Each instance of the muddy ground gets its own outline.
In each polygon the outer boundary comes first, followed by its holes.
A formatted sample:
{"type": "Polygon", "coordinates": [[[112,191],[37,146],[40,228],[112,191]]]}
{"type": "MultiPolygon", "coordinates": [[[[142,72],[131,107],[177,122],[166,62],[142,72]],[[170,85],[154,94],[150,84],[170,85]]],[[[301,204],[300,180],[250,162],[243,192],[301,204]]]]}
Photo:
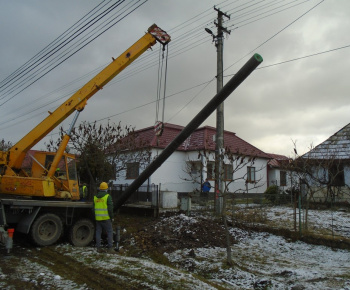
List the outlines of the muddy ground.
{"type": "MultiPolygon", "coordinates": [[[[119,257],[125,257],[147,259],[170,266],[169,262],[164,258],[163,252],[170,252],[180,249],[194,249],[198,247],[225,247],[224,229],[215,220],[201,219],[199,223],[192,224],[190,219],[182,223],[181,228],[176,229],[176,224],[170,223],[162,224],[161,219],[131,215],[119,215],[114,222],[114,227],[120,225],[121,232],[120,250],[114,256],[110,254],[98,254],[93,246],[77,250],[66,243],[63,238],[61,242],[62,246],[53,246],[40,248],[33,246],[26,236],[17,234],[14,238],[15,245],[10,255],[6,254],[5,249],[1,246],[0,253],[2,260],[0,270],[0,289],[7,289],[93,289],[154,289],[153,286],[146,286],[147,279],[140,274],[120,268],[114,267],[111,272],[100,266],[96,267],[92,262],[80,261],[73,255],[80,255],[85,251],[90,253],[90,259],[105,261],[108,266],[108,259],[119,257]],[[75,251],[72,255],[68,251],[75,251]],[[119,279],[121,275],[124,279],[119,279]]],[[[169,287],[173,289],[182,289],[169,281],[170,285],[166,285],[166,281],[155,282],[157,288],[164,289],[169,287]]],[[[200,285],[198,280],[193,284],[200,285]]],[[[167,268],[166,272],[171,271],[167,268]]]]}
{"type": "Polygon", "coordinates": [[[63,240],[57,245],[40,248],[32,245],[25,236],[15,235],[15,247],[10,255],[6,255],[4,247],[0,247],[0,289],[201,289],[345,289],[350,290],[350,269],[348,264],[350,253],[346,250],[337,250],[322,246],[313,246],[299,242],[295,243],[290,239],[263,233],[259,234],[252,230],[232,228],[230,230],[234,263],[234,267],[227,267],[226,238],[221,220],[200,214],[190,217],[183,214],[154,219],[146,216],[128,215],[119,214],[115,219],[114,226],[120,225],[121,231],[120,251],[114,254],[106,253],[98,253],[93,245],[82,248],[73,247],[63,240]]]}
{"type": "Polygon", "coordinates": [[[181,225],[175,222],[177,216],[173,216],[174,222],[169,222],[172,218],[168,218],[165,223],[162,219],[145,218],[141,219],[136,216],[124,216],[119,222],[122,229],[129,229],[122,233],[122,243],[123,247],[136,255],[140,255],[150,253],[157,253],[161,254],[165,252],[170,252],[183,249],[194,249],[200,247],[226,247],[225,232],[221,220],[209,219],[204,216],[196,216],[197,223],[192,223],[190,218],[187,222],[182,220],[181,225]],[[135,247],[130,247],[130,241],[135,241],[135,247]]]}

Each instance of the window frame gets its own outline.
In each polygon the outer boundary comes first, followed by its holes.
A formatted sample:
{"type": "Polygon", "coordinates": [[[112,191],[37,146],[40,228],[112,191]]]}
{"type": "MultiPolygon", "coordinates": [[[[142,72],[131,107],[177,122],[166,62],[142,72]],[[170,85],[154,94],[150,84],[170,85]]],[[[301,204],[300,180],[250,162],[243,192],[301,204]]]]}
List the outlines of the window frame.
{"type": "Polygon", "coordinates": [[[215,162],[213,161],[208,161],[207,163],[206,170],[207,168],[206,172],[207,170],[207,176],[208,180],[215,180],[215,162]]]}
{"type": "Polygon", "coordinates": [[[255,183],[256,181],[256,172],[255,167],[249,166],[247,166],[247,183],[255,183]]]}
{"type": "Polygon", "coordinates": [[[139,175],[140,167],[140,163],[138,162],[130,162],[126,164],[126,179],[136,179],[139,175]]]}
{"type": "Polygon", "coordinates": [[[233,179],[233,166],[230,162],[230,164],[224,164],[224,173],[223,180],[228,181],[232,181],[233,179]]]}
{"type": "Polygon", "coordinates": [[[287,186],[287,172],[283,170],[281,171],[280,172],[280,186],[287,186]]]}
{"type": "Polygon", "coordinates": [[[328,183],[332,186],[345,186],[345,180],[344,169],[344,165],[342,164],[332,164],[328,169],[328,183]]]}

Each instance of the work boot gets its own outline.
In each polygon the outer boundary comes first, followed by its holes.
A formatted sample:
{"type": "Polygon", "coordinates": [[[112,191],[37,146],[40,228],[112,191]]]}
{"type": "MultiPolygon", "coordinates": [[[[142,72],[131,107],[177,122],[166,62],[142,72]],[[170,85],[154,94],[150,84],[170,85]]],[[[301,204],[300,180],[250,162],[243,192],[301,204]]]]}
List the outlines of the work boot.
{"type": "Polygon", "coordinates": [[[97,248],[97,252],[100,253],[104,252],[103,251],[103,249],[101,248],[97,248]]]}
{"type": "Polygon", "coordinates": [[[107,253],[113,254],[117,253],[116,252],[114,248],[108,248],[107,253]]]}

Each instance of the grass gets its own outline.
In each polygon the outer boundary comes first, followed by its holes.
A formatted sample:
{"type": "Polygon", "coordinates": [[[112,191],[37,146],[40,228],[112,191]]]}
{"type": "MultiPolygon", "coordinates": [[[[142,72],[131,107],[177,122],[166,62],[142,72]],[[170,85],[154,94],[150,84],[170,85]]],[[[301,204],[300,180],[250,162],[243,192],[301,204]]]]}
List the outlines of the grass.
{"type": "MultiPolygon", "coordinates": [[[[296,240],[301,240],[308,243],[344,249],[350,249],[350,239],[346,237],[333,235],[331,230],[314,226],[309,221],[308,229],[302,229],[301,236],[300,235],[298,225],[296,230],[294,230],[294,221],[286,218],[279,220],[269,220],[265,211],[264,208],[259,207],[257,208],[244,208],[244,210],[238,209],[231,216],[235,224],[241,227],[268,232],[296,240]]],[[[281,217],[285,216],[285,213],[275,213],[276,216],[281,217]]]]}

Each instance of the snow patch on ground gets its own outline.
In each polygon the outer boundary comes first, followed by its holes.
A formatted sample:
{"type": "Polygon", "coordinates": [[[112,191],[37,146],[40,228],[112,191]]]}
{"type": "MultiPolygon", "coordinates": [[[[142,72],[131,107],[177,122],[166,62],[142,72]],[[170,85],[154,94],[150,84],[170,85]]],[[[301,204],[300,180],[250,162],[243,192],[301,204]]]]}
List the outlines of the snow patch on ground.
{"type": "MultiPolygon", "coordinates": [[[[94,247],[74,247],[68,244],[63,244],[53,247],[54,251],[63,256],[69,257],[69,261],[80,263],[89,268],[96,270],[96,275],[105,274],[128,283],[134,282],[142,288],[153,289],[164,289],[161,285],[173,285],[174,289],[216,289],[215,284],[227,289],[335,289],[350,290],[350,252],[346,250],[339,250],[326,247],[307,244],[303,242],[292,242],[284,238],[267,233],[258,233],[231,227],[230,232],[236,243],[231,246],[233,264],[232,268],[227,266],[227,249],[220,247],[201,247],[184,249],[163,253],[176,268],[169,267],[154,263],[149,258],[135,258],[116,254],[98,253],[94,247]],[[205,278],[207,282],[197,278],[196,274],[205,278]]],[[[28,284],[25,288],[56,289],[89,289],[89,285],[76,283],[69,277],[54,272],[54,267],[49,268],[42,265],[40,259],[34,258],[41,248],[22,249],[28,253],[27,257],[11,256],[2,258],[0,266],[0,289],[14,289],[10,281],[17,280],[28,284]],[[18,265],[13,273],[9,273],[2,267],[7,263],[18,265]]],[[[202,219],[211,217],[201,215],[187,216],[182,214],[159,219],[154,227],[159,228],[166,226],[176,233],[191,231],[191,226],[200,224],[202,219]]],[[[267,214],[269,218],[278,221],[293,218],[292,209],[281,207],[273,207],[267,214]]],[[[349,227],[350,221],[349,213],[332,213],[333,219],[331,224],[343,229],[349,227]]],[[[309,220],[316,226],[321,226],[329,221],[324,220],[324,212],[310,211],[309,220]]]]}

